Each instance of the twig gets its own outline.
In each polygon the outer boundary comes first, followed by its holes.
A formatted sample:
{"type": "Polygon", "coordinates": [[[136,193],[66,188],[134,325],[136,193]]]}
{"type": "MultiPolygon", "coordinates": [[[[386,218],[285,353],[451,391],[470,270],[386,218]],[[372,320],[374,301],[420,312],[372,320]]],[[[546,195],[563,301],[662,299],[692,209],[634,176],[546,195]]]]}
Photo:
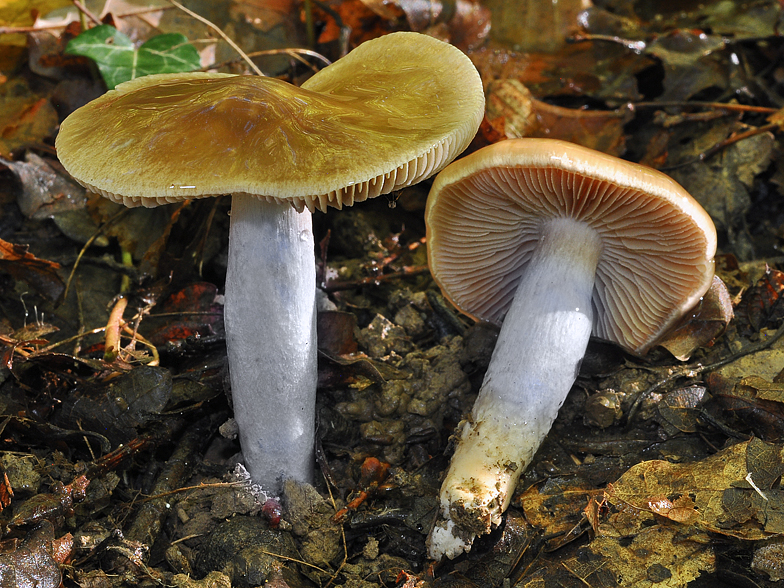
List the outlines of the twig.
{"type": "Polygon", "coordinates": [[[81,259],[86,251],[99,236],[110,226],[122,218],[130,209],[125,208],[108,220],[89,238],[80,251],[69,274],[64,291],[60,299],[60,303],[64,302],[67,298],[71,282],[81,259]]]}
{"type": "Polygon", "coordinates": [[[632,405],[628,413],[627,420],[627,427],[631,426],[632,421],[636,415],[643,400],[651,395],[653,392],[674,380],[685,377],[689,378],[693,378],[707,371],[712,371],[737,360],[747,355],[759,352],[769,347],[784,335],[784,324],[782,324],[772,336],[755,344],[750,345],[738,352],[711,364],[704,365],[700,364],[689,366],[684,366],[674,370],[669,375],[650,386],[639,395],[632,405]]]}
{"type": "Polygon", "coordinates": [[[238,481],[234,482],[206,483],[201,483],[197,485],[187,486],[178,488],[165,492],[148,496],[138,501],[140,503],[167,497],[173,495],[194,490],[201,490],[228,489],[240,487],[244,485],[244,482],[238,481]]]}
{"type": "Polygon", "coordinates": [[[78,0],[72,0],[72,2],[77,8],[80,12],[90,18],[97,26],[102,24],[101,20],[88,9],[78,0]]]}
{"type": "Polygon", "coordinates": [[[265,75],[239,46],[218,27],[210,21],[187,8],[175,0],[167,0],[173,5],[193,18],[201,22],[212,29],[240,55],[257,75],[264,77],[265,75]]]}
{"type": "Polygon", "coordinates": [[[67,28],[69,23],[64,23],[60,24],[36,25],[31,26],[15,27],[0,27],[0,35],[6,34],[27,33],[49,30],[62,29],[67,28]]]}
{"type": "Polygon", "coordinates": [[[124,18],[142,15],[143,14],[149,14],[161,11],[171,10],[174,7],[157,6],[159,7],[144,7],[136,9],[132,9],[121,13],[115,14],[115,18],[124,18]]]}
{"type": "Polygon", "coordinates": [[[309,47],[315,47],[315,29],[314,24],[313,13],[312,0],[304,0],[304,7],[306,23],[306,34],[307,42],[309,47]]]}
{"type": "Polygon", "coordinates": [[[772,132],[780,128],[779,124],[774,123],[752,129],[742,133],[734,134],[701,153],[695,158],[676,164],[660,168],[661,171],[667,171],[675,169],[699,162],[704,161],[723,149],[733,144],[756,135],[768,132],[772,132]]]}
{"type": "Polygon", "coordinates": [[[37,354],[44,354],[50,352],[56,348],[65,344],[83,339],[91,335],[99,334],[105,331],[105,325],[104,327],[100,327],[87,331],[83,331],[78,334],[56,342],[52,343],[49,345],[38,350],[37,354]]]}
{"type": "MultiPolygon", "coordinates": [[[[326,65],[331,65],[331,61],[320,53],[309,49],[299,48],[284,48],[277,49],[258,51],[247,54],[250,57],[277,55],[288,55],[315,71],[319,71],[314,66],[306,61],[301,55],[312,57],[321,61],[326,65]]],[[[200,69],[200,71],[206,71],[211,69],[215,69],[227,66],[239,60],[240,59],[234,59],[211,64],[200,69]]]]}
{"type": "Polygon", "coordinates": [[[152,360],[151,360],[145,364],[149,366],[156,366],[160,365],[160,358],[156,347],[149,341],[140,334],[129,327],[125,324],[122,331],[131,337],[131,344],[133,344],[137,341],[149,349],[152,355],[152,360]]]}
{"type": "Polygon", "coordinates": [[[614,35],[579,33],[567,38],[568,43],[578,43],[596,41],[602,41],[620,44],[638,54],[642,53],[646,49],[647,45],[646,41],[627,39],[614,35]]]}
{"type": "Polygon", "coordinates": [[[689,108],[693,107],[708,108],[738,112],[746,112],[768,114],[772,114],[778,111],[776,108],[723,103],[696,101],[680,101],[654,102],[644,102],[630,103],[635,108],[689,108]]]}
{"type": "MultiPolygon", "coordinates": [[[[339,567],[335,571],[323,588],[329,588],[330,586],[336,579],[347,562],[348,556],[347,546],[345,532],[345,527],[341,523],[340,528],[344,551],[343,559],[339,567]]],[[[333,508],[337,513],[337,506],[329,483],[327,483],[327,488],[333,508]]]]}

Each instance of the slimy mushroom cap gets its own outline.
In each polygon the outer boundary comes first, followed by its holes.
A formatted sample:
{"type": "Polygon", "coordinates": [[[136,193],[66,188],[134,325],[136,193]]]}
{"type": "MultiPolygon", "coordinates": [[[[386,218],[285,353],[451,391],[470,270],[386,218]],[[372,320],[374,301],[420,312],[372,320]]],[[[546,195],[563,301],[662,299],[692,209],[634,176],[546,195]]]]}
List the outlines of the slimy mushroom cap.
{"type": "Polygon", "coordinates": [[[210,73],[165,74],[146,76],[125,83],[70,115],[62,124],[57,140],[58,155],[65,168],[86,187],[126,206],[153,206],[186,199],[228,194],[257,196],[276,201],[290,201],[298,208],[321,209],[345,206],[411,185],[436,173],[467,147],[480,123],[485,103],[480,78],[470,60],[455,47],[419,33],[395,33],[366,42],[298,87],[270,78],[210,73]]]}

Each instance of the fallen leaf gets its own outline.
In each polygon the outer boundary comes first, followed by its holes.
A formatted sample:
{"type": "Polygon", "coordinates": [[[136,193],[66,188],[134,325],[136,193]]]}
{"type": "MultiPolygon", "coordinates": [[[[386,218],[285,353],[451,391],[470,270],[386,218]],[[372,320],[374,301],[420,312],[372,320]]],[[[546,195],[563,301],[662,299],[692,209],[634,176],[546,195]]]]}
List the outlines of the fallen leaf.
{"type": "Polygon", "coordinates": [[[17,198],[17,203],[21,211],[26,217],[38,220],[48,218],[57,213],[84,208],[86,202],[85,189],[71,180],[69,176],[58,173],[42,158],[32,152],[28,152],[24,162],[0,161],[14,173],[22,184],[22,191],[17,198]]]}
{"type": "Polygon", "coordinates": [[[498,136],[505,138],[534,137],[542,137],[565,140],[615,155],[620,155],[625,149],[623,125],[631,119],[632,113],[627,109],[607,111],[584,109],[570,109],[552,105],[534,98],[529,90],[517,79],[503,79],[490,82],[487,90],[486,117],[489,124],[498,136]]]}
{"type": "Polygon", "coordinates": [[[666,496],[660,496],[649,499],[648,505],[652,512],[676,522],[686,524],[690,524],[698,520],[699,514],[695,507],[693,502],[689,496],[681,496],[672,503],[666,496]]]}
{"type": "Polygon", "coordinates": [[[24,281],[38,292],[51,300],[57,300],[62,293],[65,287],[56,270],[61,266],[57,263],[37,258],[27,251],[27,246],[9,243],[0,239],[0,271],[8,273],[18,280],[24,281]]]}
{"type": "Polygon", "coordinates": [[[319,350],[334,356],[346,356],[357,352],[358,344],[355,335],[357,324],[356,314],[337,311],[323,311],[318,313],[318,344],[319,350]]]}
{"type": "Polygon", "coordinates": [[[728,417],[733,418],[741,430],[750,430],[763,439],[773,441],[784,439],[784,396],[781,384],[771,382],[758,376],[748,376],[741,378],[724,377],[719,371],[708,375],[707,383],[712,395],[728,417]]]}
{"type": "Polygon", "coordinates": [[[738,327],[741,332],[756,332],[784,318],[784,304],[781,297],[784,292],[784,272],[766,266],[766,271],[758,281],[748,290],[744,293],[737,310],[738,320],[738,327]]]}
{"type": "Polygon", "coordinates": [[[664,93],[658,98],[663,101],[683,101],[703,90],[712,86],[722,87],[726,85],[725,61],[723,57],[715,57],[714,54],[724,49],[726,42],[720,35],[709,35],[701,31],[683,30],[679,29],[658,37],[647,45],[646,53],[660,59],[664,70],[664,93]]]}
{"type": "Polygon", "coordinates": [[[17,78],[5,83],[0,83],[0,157],[11,160],[13,152],[28,146],[43,142],[45,138],[53,135],[58,125],[58,119],[56,111],[48,99],[36,96],[23,80],[17,78]]]}
{"type": "Polygon", "coordinates": [[[137,430],[157,418],[170,399],[172,391],[172,377],[168,370],[156,367],[144,366],[132,370],[106,384],[94,389],[85,389],[73,394],[62,404],[54,421],[60,427],[75,427],[89,431],[96,431],[110,439],[115,444],[126,443],[138,435],[137,430]]]}
{"type": "Polygon", "coordinates": [[[679,360],[686,361],[699,348],[709,345],[726,330],[727,326],[734,316],[732,301],[726,286],[719,276],[714,276],[713,281],[709,290],[695,307],[687,312],[675,328],[668,332],[666,336],[657,343],[663,347],[679,360]]]}
{"type": "Polygon", "coordinates": [[[703,386],[691,386],[674,390],[668,393],[657,403],[656,408],[658,415],[657,419],[668,434],[675,435],[680,432],[696,432],[698,427],[699,408],[705,399],[707,389],[703,386]]]}
{"type": "Polygon", "coordinates": [[[683,509],[667,519],[680,525],[682,534],[692,525],[692,532],[711,532],[747,540],[760,540],[784,533],[784,491],[777,489],[764,489],[748,480],[770,480],[770,472],[782,472],[784,454],[780,445],[769,445],[758,439],[734,445],[700,461],[690,463],[676,464],[658,460],[642,462],[632,467],[614,484],[606,490],[607,502],[616,509],[601,522],[600,532],[609,536],[619,536],[638,533],[656,521],[649,518],[655,514],[669,515],[672,508],[683,509]],[[629,509],[636,513],[633,519],[628,517],[629,509]],[[671,507],[660,501],[665,496],[671,507]]]}
{"type": "Polygon", "coordinates": [[[30,531],[21,545],[9,553],[0,554],[0,588],[57,588],[61,581],[61,572],[53,554],[54,529],[52,524],[48,521],[43,521],[30,531]]]}
{"type": "Polygon", "coordinates": [[[186,286],[170,295],[161,305],[157,306],[154,314],[145,319],[144,326],[150,342],[157,346],[176,345],[189,337],[196,338],[223,335],[223,306],[218,301],[218,291],[215,285],[205,282],[197,282],[186,286]],[[157,317],[156,313],[163,316],[157,317]]]}
{"type": "MultiPolygon", "coordinates": [[[[486,40],[491,27],[491,17],[490,10],[478,2],[467,0],[456,0],[452,2],[443,2],[439,0],[395,0],[395,6],[403,12],[411,30],[418,32],[433,32],[438,27],[445,27],[445,39],[464,50],[472,49],[480,45],[486,40]]],[[[387,20],[392,20],[398,17],[393,10],[387,20]]],[[[377,6],[381,2],[374,2],[377,6]]]]}
{"type": "Polygon", "coordinates": [[[290,22],[295,11],[296,3],[292,0],[232,0],[230,7],[230,13],[236,18],[240,18],[254,27],[264,32],[268,32],[273,28],[290,22]]]}
{"type": "Polygon", "coordinates": [[[513,46],[515,50],[529,52],[551,52],[565,45],[569,34],[578,27],[578,15],[585,9],[586,3],[581,0],[563,0],[556,2],[506,2],[502,0],[485,0],[484,4],[488,7],[493,16],[493,24],[492,35],[493,39],[513,46]]]}
{"type": "MultiPolygon", "coordinates": [[[[0,27],[16,27],[31,26],[35,23],[37,15],[46,14],[59,8],[63,8],[71,5],[70,0],[5,0],[0,3],[0,27]]],[[[0,44],[0,55],[5,51],[2,46],[9,46],[26,47],[26,36],[22,34],[2,35],[2,44],[0,44]]]]}

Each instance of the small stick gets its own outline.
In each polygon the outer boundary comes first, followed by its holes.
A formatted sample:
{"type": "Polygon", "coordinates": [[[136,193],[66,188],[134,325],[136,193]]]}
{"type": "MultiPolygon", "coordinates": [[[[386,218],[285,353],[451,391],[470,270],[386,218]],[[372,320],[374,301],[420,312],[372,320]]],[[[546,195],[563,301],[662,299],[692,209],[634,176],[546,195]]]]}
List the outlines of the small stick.
{"type": "MultiPolygon", "coordinates": [[[[287,55],[316,71],[318,71],[314,66],[306,61],[301,55],[305,55],[319,60],[323,62],[325,66],[331,65],[332,62],[324,56],[317,52],[312,50],[301,48],[283,48],[279,49],[275,49],[258,51],[246,54],[250,57],[274,55],[287,55]]],[[[199,71],[206,71],[212,69],[216,69],[227,66],[239,60],[233,59],[222,62],[211,64],[200,69],[199,71]]]]}
{"type": "Polygon", "coordinates": [[[679,378],[688,378],[693,379],[705,372],[710,372],[733,362],[745,356],[767,349],[784,335],[784,323],[771,336],[762,341],[748,346],[729,356],[710,364],[687,365],[672,370],[670,374],[652,385],[638,395],[627,414],[627,428],[632,426],[633,420],[643,400],[648,397],[655,391],[665,385],[679,378]]]}
{"type": "Polygon", "coordinates": [[[746,112],[768,114],[772,114],[778,111],[776,108],[724,103],[696,101],[688,101],[684,102],[672,101],[664,102],[645,102],[629,103],[635,108],[668,108],[672,107],[679,108],[694,108],[692,107],[706,108],[739,112],[746,112]]]}
{"type": "Polygon", "coordinates": [[[660,168],[663,171],[668,171],[703,161],[711,157],[723,149],[731,145],[753,136],[769,132],[773,132],[780,128],[779,124],[774,123],[755,128],[741,133],[734,134],[701,153],[695,158],[683,162],[660,168]]]}
{"type": "Polygon", "coordinates": [[[72,0],[73,3],[81,13],[88,17],[97,25],[101,25],[102,23],[100,19],[89,10],[78,0],[72,0]]]}
{"type": "Polygon", "coordinates": [[[62,303],[66,300],[72,280],[81,259],[87,250],[98,237],[103,234],[104,231],[127,214],[130,209],[126,208],[113,216],[109,219],[89,238],[80,251],[69,274],[64,291],[60,298],[58,303],[62,303]]]}
{"type": "Polygon", "coordinates": [[[265,74],[257,67],[243,50],[217,26],[210,21],[185,7],[175,0],[167,0],[173,5],[195,19],[198,20],[212,29],[217,33],[240,55],[257,75],[265,77],[265,74]]]}

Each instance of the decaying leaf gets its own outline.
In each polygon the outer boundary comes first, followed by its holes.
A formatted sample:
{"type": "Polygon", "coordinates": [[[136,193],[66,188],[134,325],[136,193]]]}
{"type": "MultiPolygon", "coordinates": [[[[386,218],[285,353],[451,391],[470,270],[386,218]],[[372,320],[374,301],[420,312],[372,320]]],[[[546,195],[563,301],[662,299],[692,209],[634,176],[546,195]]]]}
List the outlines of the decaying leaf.
{"type": "Polygon", "coordinates": [[[333,355],[344,356],[358,352],[358,344],[354,334],[358,330],[356,314],[337,311],[323,311],[318,313],[318,343],[320,351],[333,355]]]}
{"type": "Polygon", "coordinates": [[[713,86],[722,86],[725,82],[723,59],[712,55],[724,48],[725,40],[717,35],[708,35],[701,31],[683,30],[676,30],[659,37],[647,45],[647,52],[660,59],[665,70],[664,84],[665,82],[664,94],[660,99],[674,101],[685,100],[704,89],[713,86]]]}
{"type": "Polygon", "coordinates": [[[491,27],[491,13],[482,3],[470,0],[455,0],[443,2],[439,0],[396,0],[395,5],[404,12],[406,19],[412,31],[429,31],[434,32],[440,27],[446,28],[446,37],[453,44],[463,49],[472,49],[480,45],[487,37],[491,27]]]}
{"type": "Polygon", "coordinates": [[[695,507],[694,503],[690,497],[683,495],[679,497],[674,501],[671,501],[664,495],[653,497],[648,501],[648,505],[651,511],[658,515],[665,517],[677,523],[688,524],[694,523],[699,518],[699,514],[695,507]]]}
{"type": "MultiPolygon", "coordinates": [[[[728,416],[734,417],[744,428],[750,428],[757,436],[770,441],[779,441],[784,438],[784,392],[780,383],[768,381],[758,376],[748,376],[740,378],[727,377],[720,372],[714,372],[706,380],[713,396],[728,416]]],[[[771,350],[756,360],[770,359],[770,353],[777,353],[781,357],[781,350],[771,350]]]]}
{"type": "Polygon", "coordinates": [[[624,134],[623,125],[631,119],[631,112],[627,109],[605,111],[582,109],[572,109],[551,105],[535,99],[527,88],[519,81],[515,79],[494,80],[488,85],[486,109],[487,121],[500,138],[545,137],[566,140],[615,155],[620,155],[624,150],[624,134]]]}
{"type": "Polygon", "coordinates": [[[555,2],[530,2],[520,3],[492,0],[484,2],[492,11],[494,18],[492,33],[494,39],[514,45],[517,50],[551,52],[566,44],[568,35],[578,27],[578,16],[589,4],[581,0],[570,0],[555,2]]]}
{"type": "Polygon", "coordinates": [[[72,394],[62,406],[54,421],[61,426],[74,427],[97,431],[109,438],[115,444],[126,443],[138,435],[138,429],[158,417],[170,398],[172,391],[172,377],[169,371],[161,368],[145,366],[131,370],[130,372],[111,381],[108,385],[92,390],[84,390],[77,394],[72,394]]]}
{"type": "Polygon", "coordinates": [[[186,286],[168,296],[166,300],[156,308],[156,313],[162,317],[151,316],[145,320],[145,332],[149,333],[148,338],[154,345],[175,347],[190,337],[196,338],[217,336],[223,336],[223,306],[219,303],[217,287],[212,284],[204,282],[197,282],[186,286]]]}
{"type": "MultiPolygon", "coordinates": [[[[602,564],[600,569],[597,565],[595,574],[601,572],[611,575],[613,583],[590,583],[591,586],[622,586],[632,588],[648,588],[652,586],[667,588],[677,588],[686,586],[703,573],[715,570],[716,558],[712,548],[704,543],[689,541],[679,535],[676,528],[655,526],[644,530],[625,541],[621,541],[606,537],[598,537],[588,546],[581,551],[591,554],[602,564]]],[[[587,554],[564,563],[576,577],[583,567],[580,563],[590,558],[587,554]]]]}
{"type": "Polygon", "coordinates": [[[680,432],[696,432],[700,406],[705,398],[706,388],[702,386],[692,386],[685,388],[680,388],[666,394],[656,406],[659,418],[657,419],[668,434],[674,435],[680,432]]]}
{"type": "Polygon", "coordinates": [[[57,300],[64,290],[64,285],[57,272],[60,266],[56,263],[38,258],[28,252],[26,246],[10,243],[0,240],[0,271],[8,273],[17,279],[25,282],[41,294],[52,300],[57,300]]]}
{"type": "Polygon", "coordinates": [[[11,160],[13,152],[35,144],[43,142],[44,138],[52,136],[57,128],[58,120],[57,113],[48,99],[34,94],[23,80],[16,79],[5,82],[0,77],[0,157],[11,160]]]}
{"type": "Polygon", "coordinates": [[[263,32],[267,32],[278,26],[285,26],[293,21],[292,16],[296,9],[296,4],[291,0],[232,0],[230,4],[230,14],[235,18],[244,20],[263,32]]]}
{"type": "MultiPolygon", "coordinates": [[[[689,134],[682,137],[683,145],[671,145],[669,163],[694,162],[674,169],[670,173],[708,212],[716,225],[718,231],[726,233],[730,244],[724,250],[734,253],[741,259],[753,258],[753,251],[749,236],[743,222],[751,203],[752,187],[755,175],[761,170],[766,169],[772,157],[775,141],[772,133],[762,133],[750,136],[732,144],[705,160],[701,160],[701,155],[727,138],[726,133],[716,136],[715,129],[721,129],[723,125],[713,124],[701,133],[690,127],[683,131],[689,134]],[[709,140],[700,145],[702,135],[709,135],[709,140]]],[[[728,127],[729,133],[749,131],[748,126],[737,123],[728,127]]]]}
{"type": "Polygon", "coordinates": [[[682,361],[687,361],[691,355],[699,348],[710,344],[717,337],[722,334],[734,316],[732,301],[726,286],[719,276],[714,276],[711,287],[694,309],[686,313],[680,323],[663,338],[658,344],[668,350],[673,356],[682,361]]]}
{"type": "MultiPolygon", "coordinates": [[[[16,27],[33,25],[38,14],[45,14],[56,9],[71,4],[66,0],[16,0],[0,2],[0,27],[16,27]]],[[[22,33],[8,34],[0,36],[0,71],[13,71],[24,57],[24,50],[26,46],[26,36],[22,33]]]]}
{"type": "Polygon", "coordinates": [[[584,514],[584,508],[598,494],[596,490],[586,486],[585,481],[578,479],[556,478],[539,485],[530,487],[518,497],[514,497],[514,503],[524,510],[527,521],[532,525],[542,530],[546,536],[558,536],[567,534],[580,523],[584,514]]]}
{"type": "Polygon", "coordinates": [[[53,556],[54,527],[49,521],[42,521],[37,527],[30,531],[20,546],[8,553],[0,553],[0,588],[57,588],[61,581],[61,573],[57,562],[53,556]]]}
{"type": "Polygon", "coordinates": [[[17,200],[20,209],[25,216],[38,220],[47,218],[59,212],[83,208],[86,202],[85,191],[82,187],[63,174],[57,173],[48,162],[33,152],[27,152],[24,162],[0,161],[9,168],[18,177],[23,189],[17,200]]]}
{"type": "Polygon", "coordinates": [[[677,464],[661,461],[646,461],[633,466],[614,484],[607,490],[607,502],[618,510],[606,517],[600,526],[600,533],[608,537],[636,534],[652,524],[663,524],[653,516],[664,516],[668,521],[693,527],[692,532],[708,531],[746,540],[760,540],[784,533],[784,493],[780,488],[779,478],[784,468],[784,451],[780,445],[768,445],[758,438],[729,447],[704,460],[692,463],[677,464]]]}
{"type": "Polygon", "coordinates": [[[780,541],[774,541],[760,546],[755,550],[751,565],[751,569],[758,573],[766,574],[772,582],[779,582],[784,579],[784,542],[780,541]]]}
{"type": "Polygon", "coordinates": [[[745,292],[738,308],[739,327],[742,331],[749,328],[754,331],[758,331],[772,323],[779,321],[784,315],[784,305],[781,300],[784,292],[784,272],[772,268],[766,265],[766,270],[764,274],[752,288],[745,292]]]}

